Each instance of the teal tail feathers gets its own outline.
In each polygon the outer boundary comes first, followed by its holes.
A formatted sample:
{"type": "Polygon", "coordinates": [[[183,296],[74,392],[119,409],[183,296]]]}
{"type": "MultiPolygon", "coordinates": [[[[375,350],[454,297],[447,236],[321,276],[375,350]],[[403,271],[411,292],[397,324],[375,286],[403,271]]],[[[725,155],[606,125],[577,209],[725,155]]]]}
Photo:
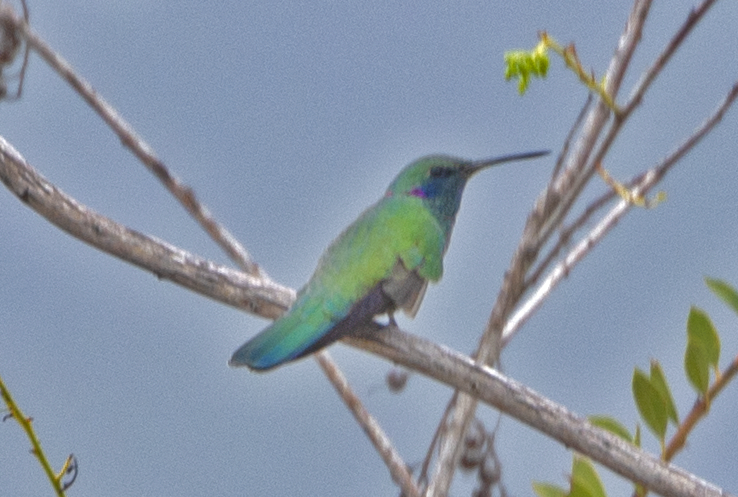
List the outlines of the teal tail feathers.
{"type": "Polygon", "coordinates": [[[312,345],[320,339],[335,323],[318,312],[305,316],[304,312],[291,312],[287,313],[242,346],[235,352],[229,362],[229,366],[246,366],[254,370],[267,370],[286,362],[296,359],[308,353],[312,345]]]}
{"type": "Polygon", "coordinates": [[[359,326],[372,320],[373,316],[385,313],[394,309],[394,304],[383,292],[379,283],[350,308],[346,303],[334,303],[333,307],[320,299],[304,296],[297,301],[290,311],[243,345],[235,352],[229,362],[231,367],[246,366],[253,370],[266,370],[315,352],[353,331],[359,326]]]}

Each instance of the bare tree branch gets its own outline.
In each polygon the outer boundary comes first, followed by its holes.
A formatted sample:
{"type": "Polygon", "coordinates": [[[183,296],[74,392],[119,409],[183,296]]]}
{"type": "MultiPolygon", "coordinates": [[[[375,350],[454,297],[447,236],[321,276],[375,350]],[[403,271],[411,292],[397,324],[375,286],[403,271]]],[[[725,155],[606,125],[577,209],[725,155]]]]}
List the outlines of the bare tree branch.
{"type": "Polygon", "coordinates": [[[352,390],[346,378],[331,360],[325,360],[328,356],[327,352],[321,351],[315,355],[319,364],[337,390],[342,399],[344,399],[360,426],[364,427],[368,436],[390,471],[392,477],[401,489],[403,494],[408,497],[420,497],[421,493],[406,465],[397,452],[388,436],[383,431],[377,422],[366,409],[352,390]]]}
{"type": "Polygon", "coordinates": [[[642,483],[651,490],[659,494],[677,497],[712,496],[724,496],[729,495],[721,489],[696,477],[645,452],[606,431],[593,426],[561,406],[491,368],[479,364],[470,358],[445,347],[390,327],[381,329],[376,326],[365,329],[360,336],[345,338],[345,342],[377,354],[442,382],[453,386],[480,401],[488,404],[559,441],[566,446],[584,454],[630,480],[642,483]]]}
{"type": "Polygon", "coordinates": [[[211,262],[171,245],[128,228],[95,212],[66,194],[52,184],[31,167],[25,160],[4,138],[0,136],[0,180],[24,203],[58,227],[75,237],[105,252],[152,272],[161,279],[167,279],[206,296],[259,315],[273,319],[281,315],[294,299],[294,291],[271,281],[260,278],[211,262]]]}
{"type": "MultiPolygon", "coordinates": [[[[599,136],[607,122],[610,114],[609,108],[600,100],[593,108],[586,119],[578,141],[565,162],[566,166],[558,177],[553,179],[546,189],[539,197],[526,223],[521,241],[513,257],[475,355],[478,364],[493,364],[498,358],[501,348],[502,331],[509,316],[521,299],[525,290],[526,275],[536,259],[542,247],[570,209],[594,170],[586,166],[599,136]]],[[[447,495],[458,462],[462,440],[476,411],[476,402],[473,397],[466,395],[455,396],[455,406],[449,418],[440,421],[447,426],[428,493],[429,497],[439,497],[447,495]]],[[[641,37],[642,28],[650,7],[650,0],[636,0],[606,76],[606,92],[615,99],[629,61],[641,37]]]]}
{"type": "Polygon", "coordinates": [[[156,156],[154,151],[101,95],[97,93],[90,83],[78,75],[67,61],[55,51],[37,34],[33,31],[25,20],[17,16],[9,8],[2,11],[3,20],[13,25],[26,41],[29,47],[37,52],[61,77],[67,81],[100,116],[120,139],[123,145],[130,149],[137,158],[158,178],[167,189],[232,259],[238,262],[247,273],[264,279],[268,279],[241,244],[230,233],[227,229],[216,221],[207,208],[198,201],[193,190],[185,185],[172,174],[164,163],[156,156]]]}
{"type": "MultiPolygon", "coordinates": [[[[591,251],[631,208],[632,204],[622,198],[601,220],[551,272],[531,296],[508,321],[503,331],[502,341],[503,347],[511,340],[522,325],[543,302],[555,287],[571,270],[576,263],[580,261],[591,251]]],[[[633,195],[643,195],[651,190],[682,157],[690,150],[719,123],[738,95],[738,83],[737,81],[715,111],[681,144],[658,164],[643,174],[633,187],[633,195]]],[[[599,205],[600,201],[594,203],[599,205]]]]}
{"type": "Polygon", "coordinates": [[[714,4],[716,0],[704,0],[700,5],[691,10],[686,20],[648,70],[642,76],[640,80],[633,90],[628,103],[625,107],[622,114],[626,116],[630,114],[634,108],[640,105],[643,96],[654,80],[661,72],[676,51],[681,45],[689,34],[714,4]]]}

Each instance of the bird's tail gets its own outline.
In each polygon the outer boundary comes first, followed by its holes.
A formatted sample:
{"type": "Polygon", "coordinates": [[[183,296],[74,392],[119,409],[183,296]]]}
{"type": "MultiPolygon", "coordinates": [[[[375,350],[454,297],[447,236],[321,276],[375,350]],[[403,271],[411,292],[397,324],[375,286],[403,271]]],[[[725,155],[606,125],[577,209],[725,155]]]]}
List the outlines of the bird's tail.
{"type": "Polygon", "coordinates": [[[330,316],[325,313],[319,302],[297,302],[290,311],[243,345],[234,353],[229,362],[229,366],[246,366],[254,370],[267,370],[286,362],[296,359],[306,354],[313,344],[321,339],[334,324],[330,316]]]}
{"type": "Polygon", "coordinates": [[[294,360],[317,351],[350,333],[363,324],[370,322],[375,315],[391,312],[394,308],[394,302],[384,293],[381,281],[363,297],[352,305],[347,300],[320,298],[323,296],[305,295],[298,299],[289,312],[277,320],[237,350],[229,361],[230,366],[246,366],[254,370],[267,370],[286,362],[294,360]]]}

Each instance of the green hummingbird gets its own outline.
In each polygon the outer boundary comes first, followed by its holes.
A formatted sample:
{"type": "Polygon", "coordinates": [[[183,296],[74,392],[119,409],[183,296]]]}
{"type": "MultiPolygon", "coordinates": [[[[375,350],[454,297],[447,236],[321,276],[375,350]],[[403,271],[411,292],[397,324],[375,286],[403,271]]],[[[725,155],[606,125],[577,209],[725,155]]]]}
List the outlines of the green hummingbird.
{"type": "Polygon", "coordinates": [[[407,165],[392,182],[381,199],[366,210],[334,240],[321,257],[317,267],[307,284],[299,291],[289,311],[238,349],[229,361],[230,366],[246,366],[254,370],[266,370],[313,353],[346,335],[359,326],[368,323],[377,315],[388,314],[392,324],[394,311],[401,308],[410,318],[415,316],[425,293],[428,281],[439,282],[443,271],[442,260],[448,246],[463,192],[468,179],[478,171],[505,162],[541,157],[549,151],[537,151],[477,161],[469,161],[443,155],[426,156],[407,165]]]}

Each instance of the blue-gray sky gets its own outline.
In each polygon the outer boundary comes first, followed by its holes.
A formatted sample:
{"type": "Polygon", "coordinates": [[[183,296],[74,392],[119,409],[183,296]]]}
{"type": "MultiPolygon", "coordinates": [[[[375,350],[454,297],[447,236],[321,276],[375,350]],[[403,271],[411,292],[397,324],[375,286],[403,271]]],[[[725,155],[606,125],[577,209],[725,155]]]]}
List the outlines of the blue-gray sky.
{"type": "MultiPolygon", "coordinates": [[[[112,2],[31,0],[31,25],[109,100],[280,283],[299,288],[332,238],[380,195],[400,168],[416,157],[437,151],[472,158],[543,148],[557,152],[587,93],[557,59],[546,82],[536,81],[524,99],[502,78],[504,50],[535,46],[537,30],[546,30],[563,43],[574,41],[585,66],[603,74],[631,7],[625,2],[427,2],[417,6],[402,2],[112,2]]],[[[6,192],[0,192],[0,255],[0,374],[29,416],[57,469],[70,451],[79,459],[80,474],[69,496],[157,495],[397,495],[386,469],[312,359],[261,376],[226,367],[231,352],[268,322],[196,295],[91,248],[57,230],[6,192]]],[[[738,352],[737,319],[703,285],[704,274],[737,284],[738,116],[736,110],[662,182],[669,199],[654,210],[635,209],[570,276],[503,354],[504,372],[581,414],[611,413],[632,428],[638,418],[629,393],[632,370],[661,359],[683,416],[695,401],[682,372],[686,318],[691,304],[707,309],[722,335],[726,359],[738,352]]],[[[32,56],[21,101],[0,104],[0,133],[51,181],[89,206],[129,226],[223,263],[226,258],[79,98],[36,57],[32,56]]],[[[440,284],[431,287],[415,321],[401,320],[403,328],[466,352],[474,348],[531,205],[548,178],[554,158],[491,170],[474,178],[467,189],[440,284]]],[[[609,171],[623,179],[642,171],[670,151],[714,108],[738,76],[738,3],[720,2],[686,43],[651,90],[606,160],[609,171]]],[[[420,462],[451,391],[415,375],[399,397],[380,388],[389,364],[339,344],[329,349],[408,463],[420,462]]],[[[735,384],[713,406],[675,463],[738,494],[735,384]]],[[[531,479],[563,483],[572,457],[562,446],[507,418],[497,439],[507,487],[514,495],[529,495],[531,479]]],[[[52,494],[18,427],[0,423],[0,486],[4,495],[32,496],[52,494]]],[[[656,2],[623,89],[624,96],[689,12],[690,1],[656,2]]],[[[468,496],[474,479],[460,476],[452,494],[468,496]]],[[[627,484],[603,471],[610,492],[628,492],[627,484]]],[[[498,414],[484,407],[479,414],[490,427],[498,414]]],[[[659,449],[649,434],[644,436],[647,449],[659,449]]],[[[595,179],[590,197],[606,187],[595,179]]]]}

